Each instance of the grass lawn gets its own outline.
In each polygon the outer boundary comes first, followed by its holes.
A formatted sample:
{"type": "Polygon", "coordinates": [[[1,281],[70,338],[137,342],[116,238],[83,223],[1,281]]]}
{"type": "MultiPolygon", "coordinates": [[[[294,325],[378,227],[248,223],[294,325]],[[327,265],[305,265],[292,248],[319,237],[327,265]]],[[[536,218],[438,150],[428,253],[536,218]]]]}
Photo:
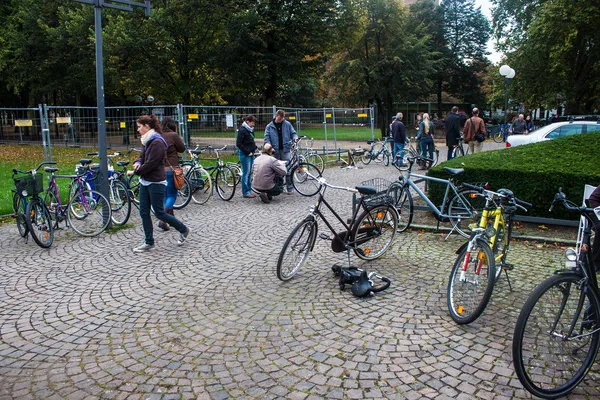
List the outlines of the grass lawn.
{"type": "MultiPolygon", "coordinates": [[[[358,126],[348,127],[341,127],[337,126],[335,130],[335,136],[337,140],[360,141],[370,140],[372,136],[370,127],[362,127],[358,126]]],[[[232,131],[220,132],[206,131],[198,129],[191,129],[190,131],[191,137],[220,137],[235,138],[236,132],[232,131]]],[[[303,128],[298,134],[307,136],[319,140],[325,140],[325,129],[322,127],[312,128],[303,128]]],[[[327,140],[333,140],[334,136],[334,128],[327,126],[327,140]]],[[[258,128],[255,131],[255,137],[262,139],[264,136],[264,129],[258,128]]],[[[375,129],[375,136],[376,138],[380,136],[380,132],[375,129]]]]}

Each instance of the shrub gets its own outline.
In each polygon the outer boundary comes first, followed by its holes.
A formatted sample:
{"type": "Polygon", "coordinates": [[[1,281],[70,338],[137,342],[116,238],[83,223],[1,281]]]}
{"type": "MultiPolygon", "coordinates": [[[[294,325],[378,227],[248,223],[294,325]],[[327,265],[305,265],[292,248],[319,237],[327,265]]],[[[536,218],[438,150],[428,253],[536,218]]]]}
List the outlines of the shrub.
{"type": "MultiPolygon", "coordinates": [[[[447,161],[429,170],[429,176],[444,178],[448,175],[443,171],[443,167],[464,168],[466,172],[460,176],[460,182],[488,182],[492,190],[503,188],[511,189],[518,198],[533,204],[526,214],[531,216],[577,220],[577,216],[558,205],[550,214],[548,209],[559,187],[562,187],[568,198],[578,204],[582,203],[584,184],[600,185],[600,165],[595,149],[600,149],[600,132],[595,132],[510,148],[479,153],[447,161]]],[[[429,187],[429,195],[436,205],[442,203],[444,186],[432,183],[429,187]]]]}

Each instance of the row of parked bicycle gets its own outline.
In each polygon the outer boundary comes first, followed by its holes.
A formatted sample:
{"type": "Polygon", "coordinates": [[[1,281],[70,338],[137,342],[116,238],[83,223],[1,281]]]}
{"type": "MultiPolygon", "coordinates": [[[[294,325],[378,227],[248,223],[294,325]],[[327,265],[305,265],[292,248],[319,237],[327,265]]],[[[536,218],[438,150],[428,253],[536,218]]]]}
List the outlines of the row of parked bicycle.
{"type": "MultiPolygon", "coordinates": [[[[318,194],[318,199],[307,216],[294,228],[285,242],[278,258],[276,270],[278,278],[284,281],[291,279],[306,262],[318,238],[330,241],[333,252],[353,252],[362,260],[373,260],[382,256],[391,245],[397,233],[406,230],[412,222],[414,209],[412,193],[422,198],[439,221],[451,221],[453,230],[468,239],[456,252],[458,254],[450,273],[447,290],[447,305],[451,318],[459,324],[467,324],[476,320],[484,311],[491,297],[495,284],[504,271],[509,285],[508,273],[514,266],[507,261],[514,215],[518,209],[525,210],[532,205],[519,199],[508,189],[493,191],[484,184],[455,184],[454,179],[463,173],[463,169],[445,168],[449,179],[440,179],[411,173],[414,163],[419,161],[419,157],[408,157],[408,173],[381,190],[381,180],[374,180],[352,188],[333,185],[320,176],[310,174],[306,179],[314,182],[312,194],[318,194]],[[328,188],[345,190],[361,196],[350,220],[345,221],[324,198],[328,188]],[[437,207],[416,184],[417,180],[434,181],[447,185],[441,207],[437,207]],[[327,208],[344,228],[337,232],[322,209],[327,208]],[[330,234],[320,233],[318,227],[320,220],[330,229],[330,234]]],[[[560,188],[551,205],[561,204],[566,208],[583,216],[578,248],[567,252],[573,266],[558,268],[555,274],[541,283],[531,294],[522,309],[517,321],[513,338],[513,357],[516,373],[523,386],[534,395],[545,398],[558,398],[571,392],[583,379],[592,367],[600,345],[600,300],[595,272],[592,260],[591,243],[594,209],[587,207],[580,207],[568,200],[560,188]]]]}

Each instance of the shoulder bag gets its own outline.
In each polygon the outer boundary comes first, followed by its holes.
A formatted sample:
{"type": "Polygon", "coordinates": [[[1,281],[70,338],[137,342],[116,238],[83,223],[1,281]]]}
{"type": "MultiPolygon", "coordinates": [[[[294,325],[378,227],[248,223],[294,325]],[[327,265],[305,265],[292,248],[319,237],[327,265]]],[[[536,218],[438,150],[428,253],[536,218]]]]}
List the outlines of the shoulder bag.
{"type": "Polygon", "coordinates": [[[184,172],[182,168],[180,166],[174,167],[171,165],[167,157],[167,162],[172,170],[173,172],[174,185],[177,190],[180,190],[184,185],[184,172]]]}

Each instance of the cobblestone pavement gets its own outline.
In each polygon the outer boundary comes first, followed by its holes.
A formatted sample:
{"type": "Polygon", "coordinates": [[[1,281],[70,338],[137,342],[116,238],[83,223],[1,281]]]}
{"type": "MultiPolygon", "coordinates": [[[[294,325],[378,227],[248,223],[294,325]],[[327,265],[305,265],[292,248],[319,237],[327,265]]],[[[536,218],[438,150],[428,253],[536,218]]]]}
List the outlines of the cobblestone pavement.
{"type": "MultiPolygon", "coordinates": [[[[351,255],[352,264],[390,276],[393,286],[369,299],[356,299],[348,290],[341,292],[331,270],[332,264],[348,262],[345,254],[332,252],[328,242],[319,240],[305,267],[290,282],[279,282],[274,271],[279,252],[292,227],[304,216],[314,200],[296,195],[281,195],[268,205],[256,199],[242,199],[238,192],[230,203],[214,197],[204,206],[191,205],[177,213],[193,230],[184,247],[176,247],[177,234],[155,232],[157,248],[148,254],[134,254],[131,249],[143,240],[139,220],[134,218],[131,228],[87,240],[66,231],[59,232],[52,248],[45,250],[20,238],[15,225],[0,227],[0,399],[98,399],[287,398],[291,399],[434,398],[530,398],[517,379],[512,366],[511,343],[516,318],[525,299],[534,286],[562,265],[564,250],[543,245],[515,242],[510,258],[519,267],[511,273],[512,293],[505,279],[500,280],[485,314],[469,326],[457,326],[447,314],[446,286],[455,251],[464,240],[454,235],[444,242],[442,234],[419,232],[401,233],[385,256],[368,264],[351,255]]],[[[324,175],[333,183],[351,186],[375,177],[393,179],[398,175],[393,169],[369,164],[364,170],[329,168],[324,175]]],[[[598,365],[570,398],[591,398],[599,395],[600,378],[598,365]]],[[[334,206],[350,215],[351,193],[331,190],[327,196],[334,206]]]]}

